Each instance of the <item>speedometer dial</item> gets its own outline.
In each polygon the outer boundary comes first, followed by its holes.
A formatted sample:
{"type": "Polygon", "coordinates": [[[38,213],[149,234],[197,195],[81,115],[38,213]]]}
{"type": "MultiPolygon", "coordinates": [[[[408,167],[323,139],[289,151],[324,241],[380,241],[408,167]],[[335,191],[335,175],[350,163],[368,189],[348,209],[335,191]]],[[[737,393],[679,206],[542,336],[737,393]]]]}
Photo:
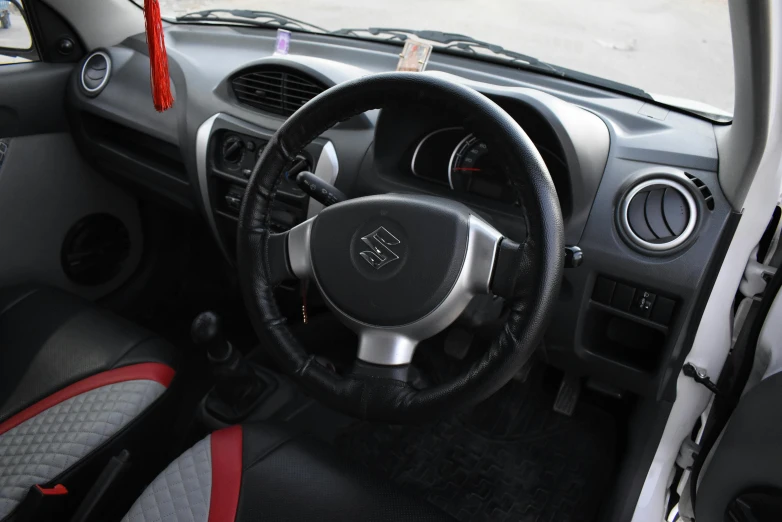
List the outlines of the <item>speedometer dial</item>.
{"type": "Polygon", "coordinates": [[[511,203],[515,202],[514,192],[510,188],[509,181],[497,164],[491,154],[487,144],[474,135],[470,134],[461,140],[454,150],[450,159],[448,177],[450,186],[454,191],[471,193],[496,200],[511,203]]]}

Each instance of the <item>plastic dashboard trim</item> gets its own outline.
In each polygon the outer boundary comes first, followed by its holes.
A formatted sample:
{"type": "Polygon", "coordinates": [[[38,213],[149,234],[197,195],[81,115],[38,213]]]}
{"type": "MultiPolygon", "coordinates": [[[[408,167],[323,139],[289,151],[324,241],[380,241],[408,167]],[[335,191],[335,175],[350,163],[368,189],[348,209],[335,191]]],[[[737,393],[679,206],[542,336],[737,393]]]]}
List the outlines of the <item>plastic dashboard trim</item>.
{"type": "MultiPolygon", "coordinates": [[[[216,215],[222,215],[222,211],[214,209],[210,187],[210,175],[221,177],[245,188],[247,180],[233,177],[216,170],[210,173],[210,141],[215,132],[222,129],[243,133],[265,140],[270,140],[276,131],[264,128],[224,113],[216,113],[205,120],[197,129],[195,144],[197,185],[200,198],[209,227],[225,259],[233,266],[234,257],[227,247],[217,222],[216,215]]],[[[310,153],[317,152],[311,155],[317,159],[315,162],[314,173],[332,183],[336,181],[339,169],[339,163],[336,151],[331,141],[319,138],[310,145],[316,150],[305,149],[310,153]]],[[[319,207],[309,205],[308,218],[320,211],[319,207]]]]}
{"type": "Polygon", "coordinates": [[[211,137],[214,125],[218,118],[223,117],[229,118],[225,115],[219,113],[212,116],[199,126],[196,136],[196,159],[198,186],[207,220],[210,228],[223,254],[227,259],[231,259],[223,241],[219,233],[213,210],[211,203],[208,185],[208,163],[209,141],[211,137]]]}

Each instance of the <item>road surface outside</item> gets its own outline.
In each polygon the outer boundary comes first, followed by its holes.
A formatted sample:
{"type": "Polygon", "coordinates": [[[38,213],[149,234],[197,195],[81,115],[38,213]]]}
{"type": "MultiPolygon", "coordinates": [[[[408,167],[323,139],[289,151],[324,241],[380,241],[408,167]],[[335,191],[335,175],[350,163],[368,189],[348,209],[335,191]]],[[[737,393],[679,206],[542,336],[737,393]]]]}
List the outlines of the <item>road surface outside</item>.
{"type": "MultiPolygon", "coordinates": [[[[310,22],[330,30],[341,28],[392,27],[427,29],[466,34],[552,63],[642,88],[648,92],[698,100],[732,113],[733,107],[733,68],[727,0],[327,0],[160,0],[163,15],[176,15],[195,10],[218,7],[246,8],[271,11],[310,22]]],[[[9,38],[27,38],[26,32],[18,32],[19,20],[16,16],[10,36],[0,33],[0,46],[7,46],[9,38]]],[[[295,53],[295,34],[291,50],[295,53]]]]}

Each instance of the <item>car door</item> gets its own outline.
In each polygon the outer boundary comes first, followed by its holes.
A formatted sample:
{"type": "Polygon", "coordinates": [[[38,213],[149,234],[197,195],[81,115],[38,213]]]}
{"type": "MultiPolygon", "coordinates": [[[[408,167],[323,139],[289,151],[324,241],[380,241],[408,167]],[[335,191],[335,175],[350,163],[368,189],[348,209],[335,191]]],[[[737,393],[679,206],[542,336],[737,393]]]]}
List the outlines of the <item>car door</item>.
{"type": "Polygon", "coordinates": [[[745,354],[751,359],[746,377],[747,386],[723,428],[715,432],[716,440],[702,461],[695,499],[695,522],[769,522],[782,520],[782,293],[778,292],[782,284],[782,270],[777,270],[764,292],[759,304],[757,318],[749,331],[749,345],[754,348],[745,354]]]}
{"type": "Polygon", "coordinates": [[[120,286],[136,269],[141,257],[143,241],[137,200],[105,179],[91,168],[80,154],[69,131],[64,100],[68,84],[86,52],[78,36],[58,13],[39,0],[0,0],[0,217],[0,287],[30,282],[42,283],[62,288],[92,299],[103,297],[120,286]]]}

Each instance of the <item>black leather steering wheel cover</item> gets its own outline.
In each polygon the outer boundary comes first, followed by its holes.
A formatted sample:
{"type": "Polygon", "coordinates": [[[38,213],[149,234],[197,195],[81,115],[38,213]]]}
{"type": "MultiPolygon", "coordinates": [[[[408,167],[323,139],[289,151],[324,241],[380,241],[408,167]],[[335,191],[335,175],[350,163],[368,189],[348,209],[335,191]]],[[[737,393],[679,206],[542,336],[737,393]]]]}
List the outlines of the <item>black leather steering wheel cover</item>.
{"type": "Polygon", "coordinates": [[[529,358],[541,341],[558,295],[563,271],[564,243],[562,216],[555,188],[544,162],[534,145],[515,120],[488,98],[474,90],[435,75],[416,73],[379,73],[337,85],[311,100],[284,123],[266,146],[251,175],[239,217],[237,245],[237,261],[242,291],[252,323],[270,356],[309,393],[331,407],[358,418],[391,422],[414,422],[426,420],[459,407],[473,405],[487,398],[508,382],[529,358]],[[436,103],[464,118],[466,128],[478,134],[501,157],[508,176],[522,200],[528,238],[519,246],[514,298],[508,302],[510,311],[506,324],[481,358],[455,380],[418,391],[404,382],[353,375],[338,375],[320,364],[302,346],[290,330],[274,299],[268,247],[271,208],[283,170],[301,149],[335,124],[372,109],[391,107],[405,102],[436,103]]]}

